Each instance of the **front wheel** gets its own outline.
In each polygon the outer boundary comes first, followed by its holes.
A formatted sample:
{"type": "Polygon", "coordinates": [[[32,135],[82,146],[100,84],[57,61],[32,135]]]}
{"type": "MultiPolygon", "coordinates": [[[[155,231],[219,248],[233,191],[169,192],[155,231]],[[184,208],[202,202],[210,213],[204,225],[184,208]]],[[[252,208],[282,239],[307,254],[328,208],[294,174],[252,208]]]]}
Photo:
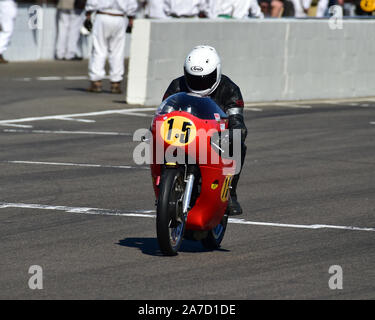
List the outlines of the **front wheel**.
{"type": "Polygon", "coordinates": [[[160,186],[159,199],[158,199],[156,223],[157,231],[157,238],[161,252],[165,255],[171,256],[176,255],[182,242],[185,228],[185,218],[182,211],[182,204],[185,187],[183,170],[176,168],[168,168],[163,173],[160,186]]]}
{"type": "Polygon", "coordinates": [[[228,221],[228,216],[229,215],[225,214],[222,219],[220,223],[214,228],[209,231],[207,237],[201,240],[202,244],[206,249],[210,250],[214,250],[220,248],[221,243],[224,237],[228,221]]]}

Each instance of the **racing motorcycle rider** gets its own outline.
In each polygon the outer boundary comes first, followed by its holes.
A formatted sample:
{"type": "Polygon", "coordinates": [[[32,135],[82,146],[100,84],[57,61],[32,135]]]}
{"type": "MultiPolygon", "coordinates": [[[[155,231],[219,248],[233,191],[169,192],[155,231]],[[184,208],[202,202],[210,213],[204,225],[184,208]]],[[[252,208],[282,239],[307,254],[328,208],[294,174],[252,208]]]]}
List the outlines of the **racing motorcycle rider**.
{"type": "Polygon", "coordinates": [[[244,122],[243,111],[244,104],[240,88],[225,75],[221,74],[221,60],[216,50],[212,47],[203,45],[195,47],[186,58],[184,66],[184,75],[172,81],[164,95],[163,100],[176,93],[181,92],[191,92],[203,97],[210,97],[228,116],[229,126],[229,130],[237,129],[241,129],[241,168],[238,174],[233,177],[228,206],[228,215],[238,215],[242,214],[242,209],[237,199],[236,190],[246,153],[246,147],[244,143],[247,135],[247,129],[244,122]]]}

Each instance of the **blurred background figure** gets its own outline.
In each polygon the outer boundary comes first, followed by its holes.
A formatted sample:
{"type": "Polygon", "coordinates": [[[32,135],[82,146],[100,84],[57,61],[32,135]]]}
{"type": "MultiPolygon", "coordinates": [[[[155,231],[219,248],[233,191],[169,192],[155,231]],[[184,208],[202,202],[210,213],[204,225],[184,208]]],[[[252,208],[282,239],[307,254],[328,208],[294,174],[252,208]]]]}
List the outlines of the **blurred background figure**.
{"type": "MultiPolygon", "coordinates": [[[[207,16],[208,12],[208,4],[207,0],[164,0],[164,5],[165,15],[176,18],[189,18],[196,17],[201,16],[199,17],[207,16]]],[[[163,2],[162,0],[159,2],[163,2]]]]}
{"type": "Polygon", "coordinates": [[[8,61],[4,59],[3,54],[7,49],[9,45],[14,28],[15,19],[17,15],[17,6],[14,0],[0,0],[0,64],[8,63],[8,61]]]}
{"type": "Polygon", "coordinates": [[[307,17],[307,14],[311,4],[312,0],[290,0],[293,2],[294,8],[294,12],[295,10],[294,16],[298,18],[302,18],[307,17]]]}
{"type": "Polygon", "coordinates": [[[320,18],[324,17],[328,17],[330,15],[329,10],[330,7],[335,5],[344,6],[344,0],[319,0],[317,7],[316,17],[320,18]]]}
{"type": "Polygon", "coordinates": [[[220,17],[225,18],[232,18],[239,19],[248,18],[250,13],[252,17],[263,18],[264,16],[258,3],[257,0],[208,0],[208,18],[216,18],[220,17]]]}
{"type": "Polygon", "coordinates": [[[278,18],[282,16],[284,11],[284,1],[278,0],[259,0],[259,4],[264,15],[264,16],[278,18]]]}
{"type": "Polygon", "coordinates": [[[84,19],[84,11],[86,0],[58,0],[58,34],[56,44],[56,60],[82,60],[82,54],[78,45],[80,37],[80,32],[84,19]]]}
{"type": "Polygon", "coordinates": [[[88,30],[92,29],[92,37],[93,45],[89,63],[89,76],[91,85],[88,91],[98,93],[102,91],[102,81],[106,75],[105,67],[107,56],[109,64],[109,75],[111,83],[111,92],[117,94],[121,94],[121,83],[123,79],[124,71],[125,49],[125,41],[126,29],[132,26],[133,18],[137,12],[138,6],[137,0],[88,0],[86,6],[86,18],[85,25],[88,30]],[[93,26],[91,22],[91,16],[93,12],[97,12],[93,26]]]}
{"type": "Polygon", "coordinates": [[[260,18],[264,18],[264,15],[257,0],[246,0],[247,4],[249,8],[250,15],[251,17],[260,18]]]}
{"type": "Polygon", "coordinates": [[[317,7],[316,17],[317,17],[321,18],[327,15],[328,15],[328,8],[329,0],[319,0],[317,7]]]}
{"type": "Polygon", "coordinates": [[[142,3],[143,8],[144,6],[144,10],[145,18],[152,19],[164,19],[168,17],[165,13],[164,8],[164,1],[162,0],[143,0],[142,3]]]}
{"type": "Polygon", "coordinates": [[[343,6],[344,8],[344,16],[348,16],[352,17],[356,15],[356,0],[348,0],[350,1],[345,1],[343,6]]]}

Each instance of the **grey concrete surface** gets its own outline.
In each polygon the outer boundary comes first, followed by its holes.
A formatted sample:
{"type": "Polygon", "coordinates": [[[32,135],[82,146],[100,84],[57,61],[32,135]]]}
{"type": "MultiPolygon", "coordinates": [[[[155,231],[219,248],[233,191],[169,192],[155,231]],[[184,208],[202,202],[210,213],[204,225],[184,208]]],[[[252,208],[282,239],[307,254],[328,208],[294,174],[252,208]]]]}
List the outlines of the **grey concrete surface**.
{"type": "MultiPolygon", "coordinates": [[[[162,257],[158,249],[154,219],[128,216],[93,215],[59,210],[22,208],[20,204],[98,208],[137,213],[154,209],[154,199],[149,171],[143,168],[121,169],[108,166],[134,165],[132,155],[135,145],[131,136],[136,129],[149,127],[152,112],[140,112],[136,115],[113,113],[95,116],[82,116],[74,118],[96,122],[82,122],[58,119],[11,122],[7,125],[6,120],[135,108],[125,104],[123,96],[86,93],[87,80],[35,80],[45,76],[78,76],[86,74],[86,63],[71,64],[35,63],[0,65],[0,299],[375,299],[375,232],[331,229],[310,229],[263,225],[229,224],[221,250],[210,252],[204,250],[199,243],[185,241],[178,257],[162,257]],[[330,290],[328,268],[339,264],[343,270],[343,290],[330,290]],[[40,265],[43,269],[43,290],[29,290],[30,265],[40,265]],[[114,132],[128,134],[119,136],[70,133],[60,134],[61,130],[68,131],[114,132]],[[102,167],[61,166],[36,162],[107,165],[102,167]],[[4,207],[10,203],[18,204],[17,208],[4,207]],[[9,161],[27,161],[31,163],[17,163],[9,161]],[[14,127],[9,124],[27,126],[33,127],[14,127]],[[18,80],[29,76],[30,81],[18,80]]],[[[337,104],[333,103],[287,106],[275,105],[263,106],[257,111],[246,110],[245,117],[249,132],[247,141],[248,153],[238,192],[245,213],[240,218],[248,221],[300,225],[323,225],[375,228],[375,124],[375,101],[352,102],[337,104]]]]}

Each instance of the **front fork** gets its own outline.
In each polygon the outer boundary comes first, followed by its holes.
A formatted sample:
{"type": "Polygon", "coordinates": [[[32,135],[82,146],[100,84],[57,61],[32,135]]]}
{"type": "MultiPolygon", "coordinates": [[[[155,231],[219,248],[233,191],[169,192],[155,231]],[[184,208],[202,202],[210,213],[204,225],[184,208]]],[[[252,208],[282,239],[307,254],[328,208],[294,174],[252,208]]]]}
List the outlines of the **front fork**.
{"type": "Polygon", "coordinates": [[[188,210],[190,209],[190,204],[193,191],[193,189],[195,177],[193,173],[189,173],[191,174],[188,174],[186,180],[185,179],[186,185],[185,190],[183,198],[182,209],[183,215],[185,218],[185,220],[186,222],[188,210]]]}
{"type": "MultiPolygon", "coordinates": [[[[192,170],[185,166],[184,175],[185,188],[184,192],[182,196],[179,200],[177,200],[180,204],[176,206],[176,215],[175,220],[175,221],[180,223],[188,221],[187,220],[188,212],[191,208],[191,203],[193,192],[196,172],[195,168],[192,170]],[[181,208],[179,211],[177,208],[181,208]]],[[[166,169],[169,167],[176,167],[176,164],[172,163],[168,163],[167,165],[166,163],[166,169]]],[[[157,206],[157,201],[156,204],[157,206]]]]}

